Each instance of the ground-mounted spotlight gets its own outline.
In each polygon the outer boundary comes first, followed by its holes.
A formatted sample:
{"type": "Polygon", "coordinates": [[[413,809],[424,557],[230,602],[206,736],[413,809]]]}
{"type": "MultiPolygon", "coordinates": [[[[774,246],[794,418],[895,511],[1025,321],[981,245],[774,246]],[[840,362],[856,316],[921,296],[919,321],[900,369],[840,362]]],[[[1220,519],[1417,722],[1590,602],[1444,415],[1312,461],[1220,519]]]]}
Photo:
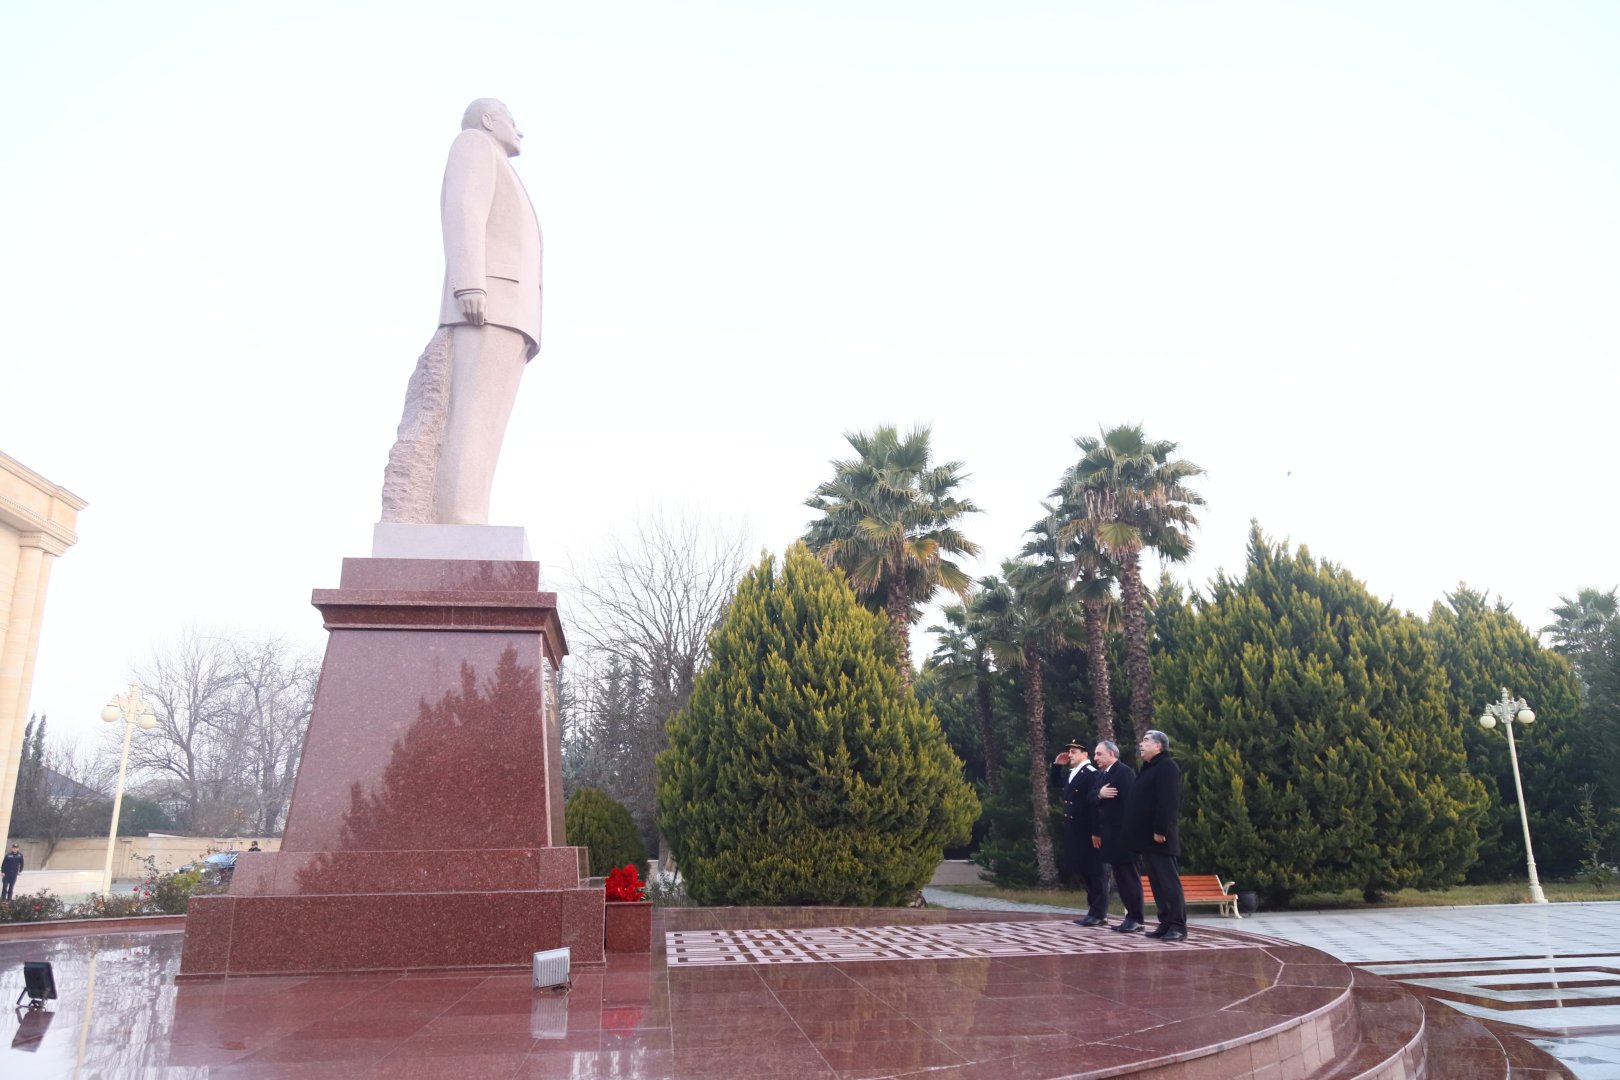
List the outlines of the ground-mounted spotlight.
{"type": "Polygon", "coordinates": [[[566,991],[571,989],[570,965],[571,953],[568,947],[563,948],[534,952],[532,969],[534,989],[548,988],[557,991],[566,991]]]}
{"type": "Polygon", "coordinates": [[[45,1000],[58,998],[52,966],[49,962],[33,961],[25,961],[23,965],[24,975],[24,988],[16,1001],[19,1006],[26,997],[31,1009],[42,1008],[45,1000]]]}

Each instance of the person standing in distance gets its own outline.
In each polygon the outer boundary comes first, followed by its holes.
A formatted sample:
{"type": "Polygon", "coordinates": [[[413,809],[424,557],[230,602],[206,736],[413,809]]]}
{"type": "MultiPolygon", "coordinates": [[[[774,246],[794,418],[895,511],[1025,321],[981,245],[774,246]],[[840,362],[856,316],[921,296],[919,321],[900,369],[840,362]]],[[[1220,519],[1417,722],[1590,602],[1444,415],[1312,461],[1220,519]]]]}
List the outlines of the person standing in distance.
{"type": "Polygon", "coordinates": [[[1145,929],[1144,901],[1140,878],[1134,854],[1123,838],[1125,811],[1136,775],[1131,767],[1119,759],[1117,744],[1110,739],[1097,743],[1094,757],[1099,773],[1094,794],[1096,805],[1091,843],[1103,864],[1110,868],[1125,911],[1125,918],[1115,929],[1121,932],[1137,932],[1145,929]]]}
{"type": "Polygon", "coordinates": [[[435,521],[448,524],[486,524],[494,471],[523,370],[540,346],[542,239],[537,217],[525,189],[508,160],[519,155],[523,136],[506,105],[494,98],[481,98],[470,104],[462,115],[462,130],[450,148],[441,194],[441,216],[446,264],[439,323],[452,329],[449,404],[436,476],[435,521]]]}
{"type": "Polygon", "coordinates": [[[1087,917],[1073,921],[1083,926],[1097,926],[1106,922],[1107,908],[1106,882],[1098,854],[1090,842],[1094,809],[1094,782],[1098,773],[1090,761],[1087,749],[1077,741],[1071,741],[1050,767],[1051,782],[1061,788],[1065,817],[1063,838],[1065,862],[1070,877],[1083,879],[1087,894],[1088,910],[1087,917]]]}
{"type": "Polygon", "coordinates": [[[1182,774],[1178,763],[1171,758],[1169,737],[1161,731],[1150,730],[1140,739],[1139,752],[1143,763],[1126,804],[1124,827],[1126,843],[1139,854],[1153,892],[1158,910],[1158,927],[1147,935],[1167,941],[1181,941],[1187,938],[1184,895],[1179,878],[1178,860],[1181,853],[1178,822],[1182,783],[1182,774]]]}
{"type": "Polygon", "coordinates": [[[0,862],[0,899],[12,899],[17,879],[24,867],[24,858],[19,845],[13,843],[8,852],[0,862]]]}

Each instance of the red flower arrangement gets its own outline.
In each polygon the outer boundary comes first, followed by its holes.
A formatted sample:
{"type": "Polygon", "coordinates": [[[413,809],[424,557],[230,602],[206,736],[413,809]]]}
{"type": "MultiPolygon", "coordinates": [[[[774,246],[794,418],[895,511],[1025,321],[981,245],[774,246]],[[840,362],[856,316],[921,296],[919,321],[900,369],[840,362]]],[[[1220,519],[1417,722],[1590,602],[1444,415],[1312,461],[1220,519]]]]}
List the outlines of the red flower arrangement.
{"type": "Polygon", "coordinates": [[[606,879],[605,888],[607,902],[641,902],[644,898],[645,887],[634,864],[626,864],[625,866],[611,870],[606,879]]]}

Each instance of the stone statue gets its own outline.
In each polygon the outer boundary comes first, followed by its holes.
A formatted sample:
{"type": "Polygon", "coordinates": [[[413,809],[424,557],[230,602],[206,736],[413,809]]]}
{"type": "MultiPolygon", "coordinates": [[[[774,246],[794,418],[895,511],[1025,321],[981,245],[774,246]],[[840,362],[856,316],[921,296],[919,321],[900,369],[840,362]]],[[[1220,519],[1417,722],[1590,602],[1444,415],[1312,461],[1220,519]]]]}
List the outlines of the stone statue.
{"type": "Polygon", "coordinates": [[[487,525],[490,493],[498,455],[524,366],[538,352],[540,339],[542,241],[537,218],[523,186],[508,159],[518,155],[523,136],[505,104],[487,97],[469,104],[449,154],[440,198],[446,266],[438,330],[420,359],[409,384],[404,414],[385,472],[382,522],[487,525]]]}

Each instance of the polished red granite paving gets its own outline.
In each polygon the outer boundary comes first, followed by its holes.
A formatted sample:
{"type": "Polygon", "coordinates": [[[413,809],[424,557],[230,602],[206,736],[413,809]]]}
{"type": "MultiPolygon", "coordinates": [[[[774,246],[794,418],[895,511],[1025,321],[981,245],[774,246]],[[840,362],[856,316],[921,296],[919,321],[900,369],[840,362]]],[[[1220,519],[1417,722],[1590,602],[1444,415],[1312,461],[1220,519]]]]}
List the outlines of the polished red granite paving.
{"type": "Polygon", "coordinates": [[[701,1078],[926,1076],[931,1080],[1119,1075],[1147,1069],[1165,1080],[1252,1075],[1272,1080],[1333,1074],[1336,1069],[1398,1058],[1394,1075],[1475,1079],[1495,1044],[1459,1027],[1449,1054],[1469,1065],[1463,1072],[1424,1056],[1422,1006],[1389,984],[1357,979],[1346,966],[1310,948],[1195,928],[1195,948],[1076,928],[1065,921],[987,913],[813,909],[673,909],[656,912],[652,955],[620,956],[579,972],[568,995],[532,991],[523,972],[238,978],[175,984],[181,939],[175,932],[0,942],[0,994],[19,992],[21,959],[51,960],[62,995],[48,1013],[6,1018],[9,1046],[0,1041],[0,1068],[6,1076],[341,1077],[701,1078]],[[883,949],[926,940],[936,956],[886,960],[864,945],[858,958],[670,964],[665,938],[742,931],[810,932],[810,940],[849,946],[818,928],[905,927],[876,937],[883,949]],[[1011,954],[965,956],[976,948],[1015,949],[1011,954]],[[1098,951],[1082,951],[1086,934],[1095,936],[1098,951]],[[1054,952],[1037,952],[1049,930],[1054,952]]]}

